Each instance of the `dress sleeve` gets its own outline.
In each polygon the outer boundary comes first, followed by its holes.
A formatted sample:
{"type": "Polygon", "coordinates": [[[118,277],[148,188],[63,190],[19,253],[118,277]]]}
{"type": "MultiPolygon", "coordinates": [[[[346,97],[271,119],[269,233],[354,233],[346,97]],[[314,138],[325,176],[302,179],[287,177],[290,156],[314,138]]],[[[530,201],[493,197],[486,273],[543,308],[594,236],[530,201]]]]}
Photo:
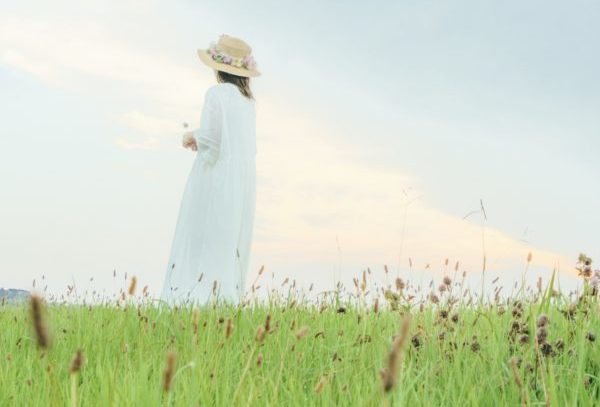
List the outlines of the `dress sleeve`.
{"type": "Polygon", "coordinates": [[[221,130],[222,126],[221,119],[221,107],[218,99],[210,89],[205,94],[203,107],[201,115],[200,126],[194,133],[198,148],[198,154],[206,161],[211,164],[215,163],[219,156],[221,141],[221,130]]]}

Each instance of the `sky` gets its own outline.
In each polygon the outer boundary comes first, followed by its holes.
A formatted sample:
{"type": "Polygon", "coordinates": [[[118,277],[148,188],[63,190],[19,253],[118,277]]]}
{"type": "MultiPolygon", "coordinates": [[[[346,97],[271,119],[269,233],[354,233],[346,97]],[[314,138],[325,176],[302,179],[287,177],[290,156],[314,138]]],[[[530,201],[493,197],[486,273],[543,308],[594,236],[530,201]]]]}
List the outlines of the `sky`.
{"type": "Polygon", "coordinates": [[[488,274],[509,285],[523,274],[528,253],[533,253],[528,279],[548,279],[555,268],[567,289],[579,284],[573,267],[580,251],[600,260],[600,189],[598,185],[600,142],[600,55],[600,3],[591,1],[455,1],[294,2],[290,1],[16,1],[0,1],[0,286],[30,289],[34,279],[58,294],[72,284],[113,293],[126,283],[113,279],[113,273],[134,275],[155,294],[161,289],[180,200],[195,155],[179,146],[184,122],[198,126],[204,91],[215,82],[213,72],[200,63],[195,53],[223,33],[243,38],[250,44],[262,75],[252,83],[257,100],[257,209],[249,282],[265,264],[265,287],[274,286],[287,277],[328,290],[339,280],[347,283],[369,266],[375,279],[384,279],[384,264],[395,274],[423,284],[443,277],[456,262],[476,286],[480,280],[484,255],[488,274]]]}

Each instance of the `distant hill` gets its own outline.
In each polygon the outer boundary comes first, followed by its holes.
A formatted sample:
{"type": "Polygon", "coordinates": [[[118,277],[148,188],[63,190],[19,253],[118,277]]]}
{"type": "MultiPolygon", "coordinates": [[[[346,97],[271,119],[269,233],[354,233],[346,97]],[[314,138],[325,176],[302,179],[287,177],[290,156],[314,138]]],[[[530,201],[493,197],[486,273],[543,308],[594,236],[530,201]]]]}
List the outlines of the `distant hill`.
{"type": "Polygon", "coordinates": [[[30,295],[29,291],[17,289],[8,289],[0,288],[0,300],[4,300],[14,302],[23,301],[28,299],[30,295]]]}

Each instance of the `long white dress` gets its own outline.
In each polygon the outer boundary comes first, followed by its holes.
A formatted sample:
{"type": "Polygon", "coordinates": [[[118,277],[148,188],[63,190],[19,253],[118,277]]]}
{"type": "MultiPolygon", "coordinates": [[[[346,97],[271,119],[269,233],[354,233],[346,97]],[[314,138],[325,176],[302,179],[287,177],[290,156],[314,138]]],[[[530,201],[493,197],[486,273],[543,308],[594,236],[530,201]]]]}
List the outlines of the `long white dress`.
{"type": "Polygon", "coordinates": [[[210,87],[206,92],[199,127],[194,133],[197,143],[198,151],[184,191],[161,296],[162,300],[171,305],[204,305],[215,299],[232,303],[238,303],[243,298],[252,240],[256,197],[255,193],[256,177],[255,157],[256,153],[256,117],[254,101],[244,97],[235,85],[228,83],[220,83],[210,87]]]}

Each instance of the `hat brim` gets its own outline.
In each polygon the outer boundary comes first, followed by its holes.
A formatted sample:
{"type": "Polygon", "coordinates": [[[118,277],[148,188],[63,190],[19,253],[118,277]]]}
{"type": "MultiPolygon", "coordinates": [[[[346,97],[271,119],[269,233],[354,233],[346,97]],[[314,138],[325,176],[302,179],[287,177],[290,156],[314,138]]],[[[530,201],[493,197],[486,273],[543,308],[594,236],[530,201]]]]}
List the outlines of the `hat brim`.
{"type": "Polygon", "coordinates": [[[214,61],[206,51],[207,50],[199,49],[197,51],[198,56],[203,63],[208,66],[214,69],[228,73],[238,76],[245,77],[256,77],[262,74],[256,69],[252,70],[236,67],[214,61]]]}

